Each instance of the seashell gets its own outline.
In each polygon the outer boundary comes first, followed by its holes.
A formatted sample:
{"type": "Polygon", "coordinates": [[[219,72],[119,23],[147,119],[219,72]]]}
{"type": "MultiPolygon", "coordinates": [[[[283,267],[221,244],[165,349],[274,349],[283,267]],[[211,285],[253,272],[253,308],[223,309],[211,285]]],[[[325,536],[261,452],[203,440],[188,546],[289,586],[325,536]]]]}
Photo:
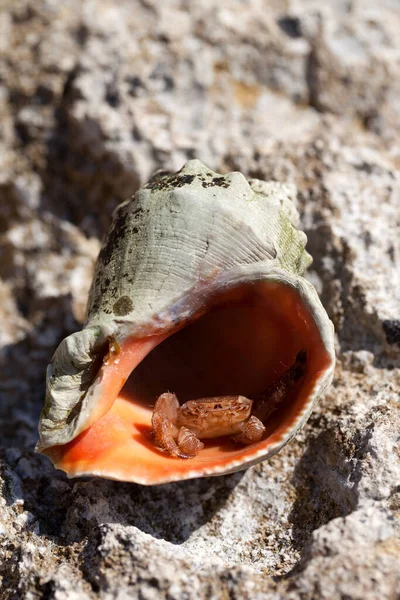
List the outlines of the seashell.
{"type": "Polygon", "coordinates": [[[47,370],[47,392],[39,426],[38,451],[48,456],[56,467],[65,471],[70,477],[93,475],[148,485],[203,476],[219,475],[246,468],[277,453],[306,421],[314,404],[331,381],[334,367],[333,327],[312,285],[301,276],[312,259],[305,249],[306,235],[298,229],[298,214],[291,200],[295,191],[291,185],[248,179],[238,172],[221,175],[213,172],[197,160],[190,160],[178,173],[158,173],[130,199],[115,210],[113,223],[98,258],[88,303],[85,329],[66,338],[57,349],[47,370]],[[177,459],[159,450],[154,442],[151,425],[153,407],[160,394],[173,391],[182,403],[199,398],[240,395],[251,398],[271,386],[292,365],[300,349],[307,353],[306,371],[264,423],[265,433],[259,442],[242,446],[226,436],[204,440],[204,447],[190,460],[177,459]]]}

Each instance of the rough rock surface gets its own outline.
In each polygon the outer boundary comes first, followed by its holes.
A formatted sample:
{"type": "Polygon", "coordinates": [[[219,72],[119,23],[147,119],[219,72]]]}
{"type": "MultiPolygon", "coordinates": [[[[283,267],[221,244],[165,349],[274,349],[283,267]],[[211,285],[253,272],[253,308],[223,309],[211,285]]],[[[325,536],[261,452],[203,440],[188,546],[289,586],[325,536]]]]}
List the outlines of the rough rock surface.
{"type": "Polygon", "coordinates": [[[0,547],[0,598],[61,599],[124,598],[159,599],[225,598],[382,600],[400,598],[400,206],[399,179],[400,75],[400,7],[392,0],[373,1],[257,0],[228,1],[87,0],[1,0],[0,5],[0,547]],[[114,207],[138,188],[157,167],[175,169],[195,156],[217,171],[239,169],[248,176],[296,183],[298,204],[314,262],[309,274],[336,326],[338,363],[334,383],[303,431],[276,458],[238,474],[149,488],[101,480],[68,480],[33,451],[38,417],[43,398],[45,366],[58,342],[81,325],[93,264],[114,207]]]}

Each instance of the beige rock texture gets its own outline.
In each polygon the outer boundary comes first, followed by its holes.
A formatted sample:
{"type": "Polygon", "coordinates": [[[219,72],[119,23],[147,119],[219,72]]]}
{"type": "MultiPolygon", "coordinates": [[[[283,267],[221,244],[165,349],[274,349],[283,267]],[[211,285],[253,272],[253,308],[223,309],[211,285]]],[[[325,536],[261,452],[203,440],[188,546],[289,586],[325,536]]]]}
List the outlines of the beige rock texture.
{"type": "Polygon", "coordinates": [[[394,0],[283,0],[192,0],[64,0],[0,0],[0,599],[141,599],[392,600],[400,597],[400,149],[400,5],[394,0]],[[190,158],[198,158],[215,171],[241,170],[245,176],[296,184],[301,221],[314,262],[308,273],[336,327],[337,367],[334,382],[303,430],[279,455],[242,473],[150,487],[93,479],[69,480],[33,451],[44,393],[45,367],[60,339],[81,328],[94,262],[115,206],[136,191],[157,168],[178,169],[190,158]]]}

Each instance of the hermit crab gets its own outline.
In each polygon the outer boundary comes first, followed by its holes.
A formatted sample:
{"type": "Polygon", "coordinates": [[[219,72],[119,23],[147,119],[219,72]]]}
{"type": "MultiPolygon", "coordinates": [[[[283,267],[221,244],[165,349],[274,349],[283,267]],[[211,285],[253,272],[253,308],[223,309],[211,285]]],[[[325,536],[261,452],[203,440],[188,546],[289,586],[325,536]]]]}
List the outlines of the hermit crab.
{"type": "Polygon", "coordinates": [[[57,468],[63,469],[70,477],[92,475],[149,485],[209,475],[220,475],[245,468],[265,459],[280,450],[306,421],[314,404],[332,380],[334,366],[333,327],[312,285],[301,276],[312,259],[305,249],[306,235],[298,229],[298,214],[292,202],[295,192],[292,185],[248,179],[238,172],[220,176],[197,160],[191,160],[177,173],[159,172],[132,197],[116,209],[111,227],[99,255],[90,292],[85,327],[62,341],[48,366],[46,398],[39,425],[38,450],[49,457],[57,468]]]}

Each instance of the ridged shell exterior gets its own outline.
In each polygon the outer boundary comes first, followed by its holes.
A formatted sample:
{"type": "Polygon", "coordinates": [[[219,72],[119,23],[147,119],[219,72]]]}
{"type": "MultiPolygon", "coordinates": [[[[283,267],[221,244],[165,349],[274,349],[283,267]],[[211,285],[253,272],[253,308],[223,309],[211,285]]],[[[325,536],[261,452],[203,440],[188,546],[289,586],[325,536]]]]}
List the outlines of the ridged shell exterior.
{"type": "Polygon", "coordinates": [[[113,224],[99,256],[88,305],[88,324],[125,323],[136,328],[146,328],[155,315],[160,315],[181,298],[187,296],[199,283],[215,279],[217,275],[237,269],[254,268],[261,263],[301,275],[312,259],[304,250],[307,239],[304,233],[295,229],[296,213],[292,203],[288,201],[293,188],[273,182],[247,181],[241,173],[235,172],[223,177],[209,170],[199,160],[192,160],[174,176],[160,174],[138,191],[133,200],[126,201],[116,209],[113,224]]]}
{"type": "MultiPolygon", "coordinates": [[[[96,365],[108,338],[119,343],[128,336],[144,337],[166,332],[188,319],[202,307],[206,298],[217,290],[241,281],[256,281],[264,278],[283,282],[297,289],[318,325],[325,347],[332,357],[332,368],[315,391],[316,399],[331,380],[333,368],[333,328],[312,286],[301,277],[312,258],[305,250],[306,235],[297,228],[298,214],[291,200],[295,192],[293,186],[256,180],[247,181],[241,173],[235,172],[223,176],[213,172],[197,160],[191,160],[176,174],[159,173],[132,198],[116,208],[112,226],[99,255],[89,298],[86,324],[84,330],[66,338],[57,349],[48,368],[46,401],[39,427],[40,438],[38,449],[69,442],[96,419],[96,385],[92,385],[96,372],[96,365]]],[[[307,415],[312,408],[307,406],[307,415]]]]}

